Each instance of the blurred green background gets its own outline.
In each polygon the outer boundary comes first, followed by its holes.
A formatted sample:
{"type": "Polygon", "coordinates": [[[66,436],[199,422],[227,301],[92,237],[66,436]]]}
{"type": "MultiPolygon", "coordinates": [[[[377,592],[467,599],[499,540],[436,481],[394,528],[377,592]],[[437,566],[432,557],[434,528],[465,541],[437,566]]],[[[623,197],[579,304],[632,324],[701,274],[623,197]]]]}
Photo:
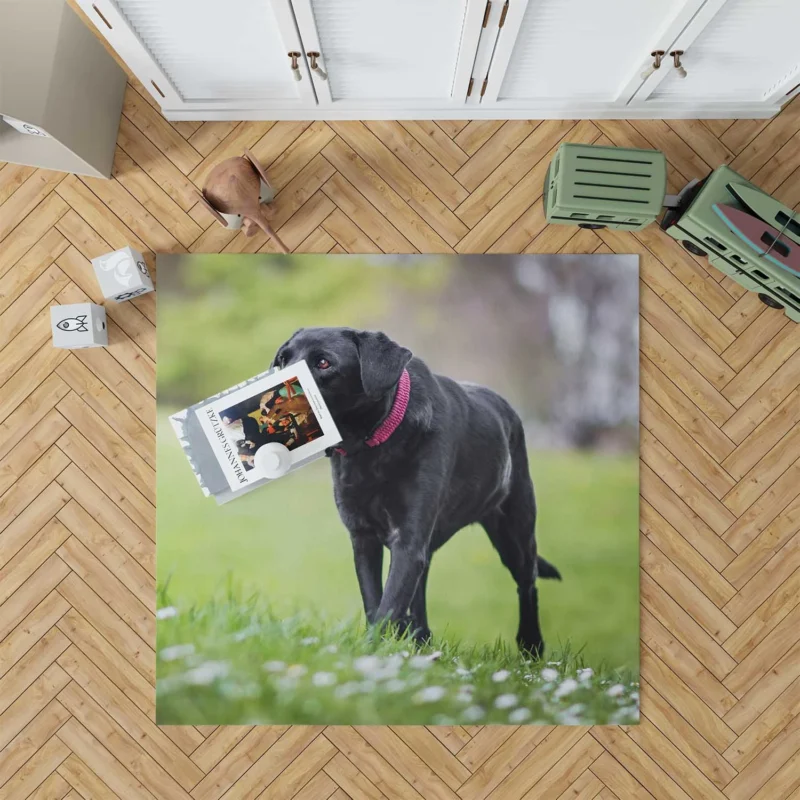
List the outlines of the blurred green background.
{"type": "MultiPolygon", "coordinates": [[[[537,531],[540,552],[560,568],[564,581],[539,584],[544,638],[552,648],[567,644],[590,663],[637,669],[639,641],[638,554],[638,413],[637,266],[635,257],[258,256],[159,256],[158,582],[178,608],[198,606],[232,587],[264,596],[282,614],[310,611],[336,621],[362,612],[348,535],[335,510],[328,461],[323,459],[271,485],[220,507],[202,494],[166,416],[267,368],[276,349],[300,326],[343,325],[383,330],[426,360],[435,371],[488,385],[510,399],[525,423],[539,512],[537,531]]],[[[480,527],[460,531],[433,559],[428,593],[429,617],[434,636],[482,644],[501,637],[513,642],[517,621],[516,587],[480,527]]]]}

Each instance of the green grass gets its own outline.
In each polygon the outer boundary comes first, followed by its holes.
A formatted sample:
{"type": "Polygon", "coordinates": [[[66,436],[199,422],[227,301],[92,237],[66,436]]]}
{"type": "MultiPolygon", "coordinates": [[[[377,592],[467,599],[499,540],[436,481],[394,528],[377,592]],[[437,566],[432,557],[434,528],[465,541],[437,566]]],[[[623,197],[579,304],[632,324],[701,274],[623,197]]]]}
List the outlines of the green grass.
{"type": "Polygon", "coordinates": [[[630,672],[587,668],[583,659],[568,652],[558,653],[549,663],[529,661],[504,642],[472,647],[455,642],[417,648],[409,640],[381,636],[354,619],[332,625],[308,615],[290,618],[276,617],[269,607],[254,599],[244,600],[234,595],[182,614],[171,606],[161,607],[158,640],[157,720],[159,724],[465,724],[635,724],[638,720],[638,682],[630,672]]]}
{"type": "MultiPolygon", "coordinates": [[[[333,670],[320,653],[300,647],[298,638],[317,638],[353,658],[372,653],[393,653],[394,642],[379,644],[366,637],[361,626],[362,613],[349,539],[334,506],[328,460],[320,460],[272,485],[220,507],[203,496],[165,417],[159,423],[158,460],[158,583],[179,616],[159,622],[159,648],[191,643],[196,652],[186,661],[158,661],[159,719],[213,723],[231,720],[216,716],[229,706],[239,722],[280,718],[295,722],[322,719],[294,704],[286,710],[275,698],[272,676],[260,669],[266,660],[305,665],[309,673],[297,683],[301,689],[315,671],[333,670]],[[176,675],[227,652],[233,650],[229,676],[208,686],[181,685],[176,675]],[[256,695],[235,700],[224,694],[235,685],[258,687],[256,695]],[[258,630],[256,637],[217,647],[237,630],[258,630]]],[[[547,661],[566,660],[564,675],[581,663],[612,680],[616,670],[638,676],[639,620],[638,589],[638,458],[634,455],[616,457],[557,452],[531,452],[530,459],[539,508],[537,536],[541,553],[561,570],[563,582],[541,581],[539,595],[547,661]]],[[[507,668],[522,682],[526,673],[513,644],[517,621],[517,590],[481,528],[474,526],[458,533],[433,559],[428,592],[429,620],[434,636],[432,647],[445,653],[425,674],[426,678],[452,681],[453,658],[492,673],[507,668]]],[[[355,695],[332,708],[330,721],[370,721],[375,717],[374,700],[355,695]]],[[[411,715],[395,723],[456,713],[424,704],[418,709],[404,694],[399,695],[411,715]]],[[[337,671],[337,684],[352,682],[346,669],[337,671]]]]}

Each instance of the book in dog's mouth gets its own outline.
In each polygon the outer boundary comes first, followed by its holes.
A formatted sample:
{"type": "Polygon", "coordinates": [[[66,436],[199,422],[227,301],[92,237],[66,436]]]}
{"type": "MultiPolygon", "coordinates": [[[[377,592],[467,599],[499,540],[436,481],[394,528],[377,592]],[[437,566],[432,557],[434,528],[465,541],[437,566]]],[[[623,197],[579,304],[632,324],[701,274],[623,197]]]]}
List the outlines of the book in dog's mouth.
{"type": "Polygon", "coordinates": [[[283,368],[262,373],[172,415],[170,420],[204,493],[223,503],[325,455],[325,450],[342,442],[339,432],[305,361],[300,361],[283,368]]]}

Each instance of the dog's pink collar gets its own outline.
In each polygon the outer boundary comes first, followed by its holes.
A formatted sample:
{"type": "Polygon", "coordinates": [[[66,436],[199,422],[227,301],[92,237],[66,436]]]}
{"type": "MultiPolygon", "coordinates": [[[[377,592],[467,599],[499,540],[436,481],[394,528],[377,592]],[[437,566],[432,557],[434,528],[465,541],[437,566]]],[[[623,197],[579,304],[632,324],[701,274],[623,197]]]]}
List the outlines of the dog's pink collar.
{"type": "MultiPolygon", "coordinates": [[[[404,369],[400,378],[391,410],[387,416],[374,432],[364,442],[369,447],[376,447],[386,442],[396,430],[403,420],[406,412],[410,396],[411,381],[408,371],[404,369]]],[[[347,455],[345,449],[336,447],[336,452],[342,455],[347,455]]]]}

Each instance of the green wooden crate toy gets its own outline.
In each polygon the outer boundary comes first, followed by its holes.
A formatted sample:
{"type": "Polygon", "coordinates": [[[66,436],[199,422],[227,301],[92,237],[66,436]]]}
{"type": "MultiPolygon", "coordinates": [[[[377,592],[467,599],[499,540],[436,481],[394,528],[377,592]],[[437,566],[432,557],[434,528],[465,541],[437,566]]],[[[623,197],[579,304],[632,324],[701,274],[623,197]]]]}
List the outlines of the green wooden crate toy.
{"type": "Polygon", "coordinates": [[[600,228],[605,227],[628,230],[638,230],[655,221],[661,212],[665,197],[667,174],[665,157],[660,151],[631,149],[566,143],[561,145],[549,167],[545,181],[544,201],[548,222],[577,225],[584,228],[600,228]]]}
{"type": "Polygon", "coordinates": [[[756,292],[765,305],[783,310],[790,319],[800,323],[800,219],[793,210],[784,206],[727,166],[717,168],[701,181],[693,180],[677,195],[666,195],[666,159],[660,151],[571,144],[560,146],[548,169],[544,187],[544,203],[547,222],[558,224],[572,224],[591,229],[608,228],[638,230],[655,221],[665,205],[667,209],[660,223],[660,228],[695,256],[708,257],[711,264],[748,290],[756,292]]]}

